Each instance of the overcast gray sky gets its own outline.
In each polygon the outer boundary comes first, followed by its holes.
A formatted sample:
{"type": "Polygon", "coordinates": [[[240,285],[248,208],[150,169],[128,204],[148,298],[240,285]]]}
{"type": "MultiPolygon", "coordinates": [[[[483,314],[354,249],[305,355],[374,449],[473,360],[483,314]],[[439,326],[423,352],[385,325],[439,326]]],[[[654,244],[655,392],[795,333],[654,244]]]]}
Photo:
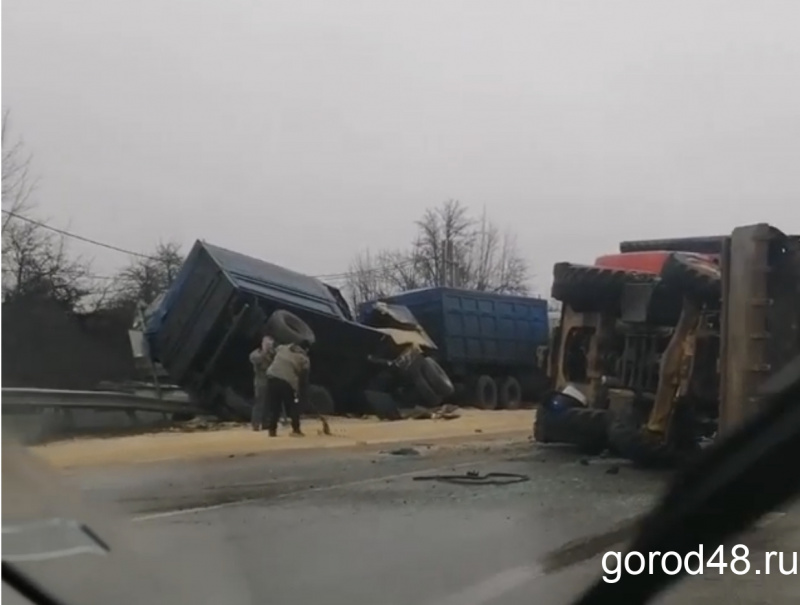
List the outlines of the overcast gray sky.
{"type": "MultiPolygon", "coordinates": [[[[767,221],[787,231],[800,232],[800,1],[505,0],[288,0],[284,2],[232,0],[3,0],[2,106],[12,111],[12,125],[35,155],[40,212],[59,226],[128,248],[145,250],[161,239],[175,239],[189,246],[197,237],[312,274],[342,272],[358,248],[406,245],[423,209],[455,197],[517,232],[521,249],[537,273],[536,287],[546,295],[554,261],[589,262],[624,239],[716,234],[742,224],[767,221]]],[[[127,261],[123,255],[75,243],[75,249],[95,258],[95,272],[109,273],[127,261]]]]}

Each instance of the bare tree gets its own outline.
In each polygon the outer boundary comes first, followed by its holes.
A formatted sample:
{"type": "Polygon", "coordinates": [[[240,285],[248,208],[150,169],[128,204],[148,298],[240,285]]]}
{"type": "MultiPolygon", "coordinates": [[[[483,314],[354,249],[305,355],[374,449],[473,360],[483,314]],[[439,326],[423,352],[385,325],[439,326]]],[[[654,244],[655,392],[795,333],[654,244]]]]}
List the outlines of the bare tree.
{"type": "Polygon", "coordinates": [[[4,302],[31,300],[35,298],[53,300],[70,310],[75,310],[81,302],[94,289],[88,264],[79,258],[72,257],[68,252],[65,238],[47,229],[43,223],[30,218],[34,205],[31,197],[36,181],[30,174],[31,157],[26,151],[21,140],[10,141],[9,114],[7,110],[2,117],[2,207],[3,211],[2,234],[2,290],[4,302]]]}
{"type": "Polygon", "coordinates": [[[435,286],[450,286],[501,293],[524,294],[528,292],[529,274],[528,264],[519,253],[515,236],[510,232],[503,232],[489,220],[485,211],[478,220],[469,214],[468,209],[457,200],[448,200],[437,208],[429,209],[417,223],[418,235],[407,252],[397,251],[359,254],[351,265],[347,285],[351,298],[355,304],[410,289],[435,286]]]}
{"type": "Polygon", "coordinates": [[[9,225],[15,214],[31,209],[31,195],[35,186],[36,182],[30,175],[31,156],[26,153],[23,142],[19,140],[11,142],[10,137],[10,127],[9,110],[4,110],[2,117],[2,209],[4,210],[2,222],[2,232],[4,236],[9,225]]]}
{"type": "Polygon", "coordinates": [[[158,243],[155,250],[145,258],[138,258],[121,271],[115,278],[115,294],[112,301],[113,306],[134,308],[139,303],[148,304],[155,300],[157,296],[167,289],[177,274],[184,260],[180,244],[174,242],[158,243]]]}
{"type": "Polygon", "coordinates": [[[346,289],[349,295],[351,304],[355,307],[363,302],[384,297],[395,292],[409,290],[421,287],[422,283],[419,276],[419,267],[415,266],[413,254],[396,250],[382,250],[374,255],[368,250],[356,255],[349,268],[346,280],[346,289]]]}
{"type": "Polygon", "coordinates": [[[417,270],[426,286],[442,286],[453,282],[453,272],[461,275],[460,283],[466,276],[464,272],[469,270],[469,258],[473,251],[476,239],[475,221],[470,217],[467,209],[458,200],[448,200],[439,207],[427,210],[421,220],[417,221],[418,235],[412,247],[412,254],[417,270]]]}
{"type": "Polygon", "coordinates": [[[69,254],[64,238],[48,232],[36,224],[11,218],[3,235],[3,302],[38,299],[52,299],[71,311],[77,309],[84,298],[94,290],[88,264],[78,258],[74,258],[69,254]]]}

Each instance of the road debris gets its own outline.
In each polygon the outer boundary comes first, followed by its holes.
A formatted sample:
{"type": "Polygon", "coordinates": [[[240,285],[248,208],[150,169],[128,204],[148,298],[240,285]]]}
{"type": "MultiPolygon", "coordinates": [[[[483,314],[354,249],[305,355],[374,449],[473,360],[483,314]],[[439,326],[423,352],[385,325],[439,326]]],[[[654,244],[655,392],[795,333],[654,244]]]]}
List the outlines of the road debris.
{"type": "Polygon", "coordinates": [[[419,451],[413,448],[407,447],[400,448],[393,450],[387,452],[392,455],[403,456],[415,456],[420,455],[419,451]]]}
{"type": "Polygon", "coordinates": [[[446,474],[432,475],[422,475],[413,477],[413,481],[435,481],[463,485],[494,485],[501,486],[530,481],[530,476],[525,474],[515,473],[492,472],[482,475],[476,471],[469,471],[463,474],[445,475],[446,474]]]}

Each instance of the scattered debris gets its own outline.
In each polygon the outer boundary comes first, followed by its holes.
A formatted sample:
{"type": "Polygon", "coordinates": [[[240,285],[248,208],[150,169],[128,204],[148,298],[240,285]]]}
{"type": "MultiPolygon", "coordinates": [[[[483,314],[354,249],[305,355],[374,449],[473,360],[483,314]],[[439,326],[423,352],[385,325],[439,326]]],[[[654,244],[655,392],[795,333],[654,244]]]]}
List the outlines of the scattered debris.
{"type": "Polygon", "coordinates": [[[605,472],[606,474],[613,475],[619,474],[620,468],[618,465],[616,465],[609,467],[605,472]]]}
{"type": "Polygon", "coordinates": [[[507,485],[529,481],[530,477],[524,474],[516,473],[491,472],[483,475],[476,471],[469,471],[465,474],[447,475],[424,475],[412,477],[414,481],[436,481],[454,484],[467,485],[507,485]]]}
{"type": "Polygon", "coordinates": [[[387,452],[392,455],[405,456],[413,456],[420,455],[419,451],[413,448],[407,447],[400,448],[387,452]]]}
{"type": "Polygon", "coordinates": [[[459,418],[461,415],[453,412],[437,412],[432,415],[433,420],[450,420],[459,418]]]}
{"type": "Polygon", "coordinates": [[[478,428],[473,431],[476,433],[481,433],[483,432],[482,429],[478,428]]]}
{"type": "Polygon", "coordinates": [[[458,407],[452,404],[445,404],[437,408],[426,408],[419,406],[415,406],[414,408],[401,411],[401,416],[406,419],[425,420],[423,419],[444,420],[449,420],[459,418],[458,407]]]}
{"type": "Polygon", "coordinates": [[[187,421],[175,425],[171,430],[178,432],[190,432],[195,431],[218,430],[235,426],[240,426],[240,423],[221,422],[215,416],[199,415],[187,421]]]}
{"type": "Polygon", "coordinates": [[[407,410],[401,413],[404,418],[409,419],[419,420],[430,419],[433,417],[433,412],[429,409],[423,408],[418,406],[410,410],[407,410]]]}

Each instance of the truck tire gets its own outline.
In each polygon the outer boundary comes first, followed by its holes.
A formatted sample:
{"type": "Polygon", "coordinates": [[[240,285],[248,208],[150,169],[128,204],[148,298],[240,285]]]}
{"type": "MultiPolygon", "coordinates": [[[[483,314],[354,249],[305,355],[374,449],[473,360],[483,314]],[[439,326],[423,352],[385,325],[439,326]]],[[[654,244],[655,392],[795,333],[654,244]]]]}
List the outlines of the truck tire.
{"type": "Polygon", "coordinates": [[[495,410],[498,405],[498,390],[496,382],[490,376],[484,375],[480,375],[475,384],[473,397],[475,405],[480,409],[495,410]]]}
{"type": "Polygon", "coordinates": [[[617,454],[632,461],[634,465],[646,468],[659,469],[679,467],[689,463],[700,450],[699,446],[693,438],[691,418],[686,406],[680,406],[675,412],[671,434],[666,440],[662,440],[646,432],[645,425],[648,414],[646,410],[632,402],[612,415],[608,431],[610,448],[617,454]]]}
{"type": "Polygon", "coordinates": [[[600,310],[618,305],[622,295],[625,284],[632,283],[650,283],[658,281],[658,276],[639,272],[561,262],[554,266],[553,274],[554,278],[551,293],[552,297],[571,306],[577,311],[600,310]]]}
{"type": "Polygon", "coordinates": [[[320,414],[324,416],[335,414],[335,402],[329,390],[321,385],[309,385],[307,395],[308,399],[300,412],[304,414],[320,414]]]}
{"type": "Polygon", "coordinates": [[[275,339],[278,344],[296,344],[303,340],[307,340],[313,344],[315,341],[315,334],[308,324],[297,316],[290,312],[285,310],[277,310],[268,319],[265,326],[265,331],[275,339]]]}
{"type": "Polygon", "coordinates": [[[704,300],[711,299],[718,299],[721,294],[721,271],[718,265],[711,260],[695,254],[679,252],[674,252],[666,260],[662,269],[661,278],[665,284],[685,291],[689,294],[704,300]]]}
{"type": "Polygon", "coordinates": [[[428,407],[434,407],[440,404],[443,398],[436,390],[429,380],[425,369],[428,364],[428,358],[420,355],[413,361],[409,367],[408,374],[414,387],[414,390],[422,405],[428,407]]]}
{"type": "Polygon", "coordinates": [[[431,388],[436,393],[443,399],[451,396],[454,392],[454,387],[449,377],[442,367],[432,358],[428,357],[424,357],[418,366],[418,370],[431,388]]]}
{"type": "Polygon", "coordinates": [[[514,377],[509,376],[504,378],[500,381],[498,397],[500,406],[505,409],[519,409],[522,404],[522,390],[519,381],[514,377]]]}
{"type": "Polygon", "coordinates": [[[608,431],[609,415],[607,410],[585,407],[576,400],[560,393],[555,392],[549,394],[537,408],[533,434],[536,441],[540,443],[563,443],[576,446],[580,452],[590,455],[598,454],[608,448],[608,431]],[[549,404],[558,399],[558,410],[549,404]]]}
{"type": "Polygon", "coordinates": [[[416,374],[414,384],[415,390],[421,401],[424,407],[434,407],[439,405],[442,401],[442,397],[436,393],[425,379],[420,374],[416,374]]]}

